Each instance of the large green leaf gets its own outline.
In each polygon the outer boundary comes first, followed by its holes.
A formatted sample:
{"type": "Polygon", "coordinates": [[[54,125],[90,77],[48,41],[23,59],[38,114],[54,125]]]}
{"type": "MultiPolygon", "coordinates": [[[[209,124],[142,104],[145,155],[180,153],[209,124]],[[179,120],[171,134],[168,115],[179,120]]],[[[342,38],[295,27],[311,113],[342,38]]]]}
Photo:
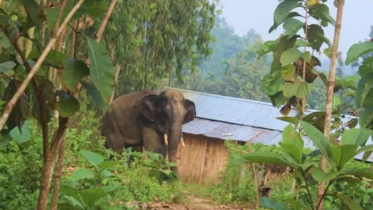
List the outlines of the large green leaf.
{"type": "Polygon", "coordinates": [[[249,161],[251,162],[258,163],[262,163],[273,164],[289,166],[295,166],[282,157],[274,153],[257,152],[254,152],[244,155],[244,158],[249,161]]]}
{"type": "Polygon", "coordinates": [[[97,87],[105,102],[108,102],[113,92],[114,84],[114,67],[106,50],[104,46],[93,39],[87,37],[88,41],[88,52],[91,64],[90,71],[91,78],[97,87]]]}
{"type": "Polygon", "coordinates": [[[89,69],[85,63],[85,62],[71,58],[64,60],[64,69],[61,75],[62,79],[63,82],[70,91],[75,91],[77,83],[79,83],[84,77],[89,75],[89,69]]]}
{"type": "Polygon", "coordinates": [[[373,105],[373,88],[369,89],[369,90],[365,96],[365,97],[362,104],[364,108],[365,107],[372,107],[373,105]]]}
{"type": "Polygon", "coordinates": [[[297,49],[295,48],[290,48],[283,52],[281,56],[280,61],[282,65],[282,66],[286,66],[290,64],[292,64],[299,59],[302,53],[297,49]]]}
{"type": "Polygon", "coordinates": [[[292,36],[285,35],[280,38],[279,38],[277,46],[275,49],[275,51],[273,53],[273,61],[272,65],[275,67],[281,67],[281,63],[280,60],[282,53],[288,49],[293,48],[297,39],[298,35],[292,36]]]}
{"type": "Polygon", "coordinates": [[[318,182],[328,182],[333,179],[337,177],[342,172],[335,172],[325,173],[322,169],[317,167],[318,168],[314,168],[311,172],[311,174],[314,180],[316,180],[318,182]]]}
{"type": "Polygon", "coordinates": [[[312,24],[308,26],[308,37],[307,35],[308,40],[312,47],[313,48],[318,51],[320,51],[320,49],[323,43],[326,42],[324,34],[324,30],[321,27],[321,26],[314,24],[312,24]]]}
{"type": "Polygon", "coordinates": [[[91,206],[100,199],[107,195],[107,193],[101,188],[94,188],[92,189],[84,190],[82,193],[82,198],[86,207],[91,206]]]}
{"type": "Polygon", "coordinates": [[[331,148],[332,158],[333,160],[336,164],[338,169],[342,169],[345,164],[346,163],[352,159],[353,159],[356,154],[356,151],[358,147],[357,145],[346,145],[336,146],[332,145],[331,148]]]}
{"type": "Polygon", "coordinates": [[[261,206],[268,209],[275,210],[288,210],[288,209],[284,203],[280,202],[277,200],[273,198],[261,197],[260,200],[261,202],[261,206]]]}
{"type": "Polygon", "coordinates": [[[1,63],[0,64],[0,72],[5,72],[12,69],[16,66],[16,63],[13,61],[9,61],[1,63]]]}
{"type": "Polygon", "coordinates": [[[354,129],[345,130],[342,137],[341,144],[342,145],[353,145],[364,146],[367,141],[369,137],[372,133],[372,131],[368,129],[362,128],[358,129],[356,128],[352,128],[354,129]]]}
{"type": "Polygon", "coordinates": [[[309,123],[304,121],[301,121],[300,123],[303,130],[309,138],[313,141],[314,145],[314,146],[318,148],[322,154],[328,158],[330,158],[331,150],[331,145],[329,141],[324,135],[323,133],[309,123]]]}
{"type": "Polygon", "coordinates": [[[78,100],[72,95],[60,90],[55,93],[59,96],[59,100],[56,104],[56,108],[59,113],[62,117],[70,117],[74,115],[79,109],[80,108],[80,104],[78,100]]]}
{"type": "Polygon", "coordinates": [[[96,167],[97,167],[104,161],[104,157],[101,155],[97,153],[91,151],[83,150],[79,152],[81,155],[93,165],[96,167]]]}
{"type": "Polygon", "coordinates": [[[302,157],[304,145],[304,143],[299,134],[292,125],[289,124],[289,125],[284,128],[282,136],[283,142],[280,144],[283,149],[287,152],[292,155],[299,164],[302,163],[302,157]]]}
{"type": "Polygon", "coordinates": [[[22,127],[21,131],[17,128],[12,129],[9,134],[10,134],[10,137],[15,140],[18,144],[21,144],[28,141],[31,137],[31,132],[33,128],[33,124],[34,120],[31,118],[30,118],[26,120],[22,127]]]}
{"type": "Polygon", "coordinates": [[[87,91],[90,96],[91,96],[94,103],[99,109],[103,111],[106,108],[105,103],[102,97],[99,92],[95,86],[86,82],[82,81],[81,83],[83,86],[87,91]]]}
{"type": "Polygon", "coordinates": [[[307,83],[298,79],[293,82],[286,82],[283,86],[283,92],[285,97],[290,98],[294,96],[298,98],[300,98],[306,95],[307,95],[308,89],[307,83]]]}
{"type": "Polygon", "coordinates": [[[369,91],[371,86],[373,85],[373,73],[369,73],[361,77],[360,81],[359,79],[357,90],[355,96],[355,103],[358,109],[359,108],[360,108],[362,104],[362,103],[365,99],[365,98],[369,91]]]}
{"type": "Polygon", "coordinates": [[[45,16],[42,8],[38,3],[33,0],[21,0],[27,13],[28,17],[30,17],[30,18],[34,24],[39,25],[41,25],[44,20],[45,20],[45,16]]]}
{"type": "Polygon", "coordinates": [[[369,41],[366,41],[366,42],[355,44],[350,48],[347,54],[346,63],[347,66],[356,60],[363,55],[373,51],[373,42],[369,41]]]}
{"type": "Polygon", "coordinates": [[[80,168],[76,170],[75,170],[72,177],[75,180],[86,179],[90,179],[94,177],[94,173],[93,171],[89,169],[80,168]]]}
{"type": "Polygon", "coordinates": [[[304,23],[294,18],[287,18],[284,23],[283,27],[285,30],[285,34],[288,35],[295,35],[304,25],[304,23]]]}
{"type": "Polygon", "coordinates": [[[293,9],[301,5],[296,1],[284,1],[280,3],[275,10],[274,15],[274,20],[276,24],[281,24],[293,9]]]}
{"type": "Polygon", "coordinates": [[[340,194],[336,194],[333,196],[335,196],[341,200],[344,205],[345,205],[346,209],[351,210],[364,210],[359,204],[359,203],[352,199],[346,197],[340,194]]]}

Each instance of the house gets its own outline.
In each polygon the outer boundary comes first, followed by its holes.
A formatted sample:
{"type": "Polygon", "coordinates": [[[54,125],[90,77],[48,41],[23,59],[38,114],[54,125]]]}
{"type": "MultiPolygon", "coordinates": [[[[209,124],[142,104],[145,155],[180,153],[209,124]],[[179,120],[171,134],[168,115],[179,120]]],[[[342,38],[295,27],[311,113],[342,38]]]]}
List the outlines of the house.
{"type": "MultiPolygon", "coordinates": [[[[186,147],[179,146],[178,151],[178,165],[179,175],[184,182],[189,182],[204,183],[208,180],[216,181],[218,177],[219,172],[223,170],[228,158],[228,151],[223,141],[235,141],[241,144],[245,144],[246,142],[259,143],[266,145],[278,145],[282,138],[282,130],[289,124],[275,118],[283,116],[278,109],[270,103],[224,96],[210,94],[186,90],[176,89],[183,93],[185,98],[191,100],[195,103],[197,115],[195,120],[183,125],[183,136],[186,147]]],[[[304,137],[305,147],[314,148],[312,142],[308,139],[304,137]]],[[[295,116],[296,111],[292,109],[288,116],[295,116]]],[[[314,110],[307,110],[306,114],[316,111],[314,110]]],[[[361,160],[362,155],[354,157],[361,160]]],[[[368,159],[373,162],[373,155],[368,159]]],[[[347,116],[345,120],[351,119],[351,116],[347,116]]]]}

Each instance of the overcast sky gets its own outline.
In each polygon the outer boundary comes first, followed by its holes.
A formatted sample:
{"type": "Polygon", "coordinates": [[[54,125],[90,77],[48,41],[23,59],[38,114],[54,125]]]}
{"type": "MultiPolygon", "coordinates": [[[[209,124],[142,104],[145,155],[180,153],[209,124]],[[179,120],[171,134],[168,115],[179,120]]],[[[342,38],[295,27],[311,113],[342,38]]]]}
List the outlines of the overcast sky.
{"type": "MultiPolygon", "coordinates": [[[[269,40],[276,39],[282,31],[282,27],[280,27],[269,35],[268,32],[273,23],[273,16],[275,8],[278,4],[278,0],[220,0],[220,4],[223,6],[222,13],[229,25],[233,26],[235,33],[239,35],[244,35],[252,28],[263,37],[264,41],[269,40]]],[[[340,43],[340,50],[345,55],[351,45],[360,41],[363,41],[367,39],[370,32],[370,28],[373,24],[373,0],[346,0],[343,17],[341,38],[340,43]]],[[[330,9],[330,14],[336,19],[336,9],[333,4],[333,0],[329,0],[327,3],[330,9]]],[[[327,37],[332,41],[335,27],[329,26],[325,31],[327,37]]]]}

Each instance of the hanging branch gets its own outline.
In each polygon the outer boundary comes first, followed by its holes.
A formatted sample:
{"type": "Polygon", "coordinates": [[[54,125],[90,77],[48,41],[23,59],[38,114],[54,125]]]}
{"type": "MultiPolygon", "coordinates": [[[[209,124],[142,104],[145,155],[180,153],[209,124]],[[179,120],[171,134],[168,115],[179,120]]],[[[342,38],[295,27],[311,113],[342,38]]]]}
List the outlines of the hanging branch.
{"type": "MultiPolygon", "coordinates": [[[[336,61],[337,61],[339,41],[340,41],[341,25],[343,12],[344,0],[338,0],[337,15],[336,23],[333,42],[333,48],[331,61],[329,73],[329,77],[326,98],[327,96],[326,107],[325,117],[324,134],[327,139],[331,138],[330,137],[331,123],[332,108],[333,90],[334,92],[335,81],[336,61]]],[[[322,210],[323,206],[322,196],[324,192],[324,186],[321,182],[318,187],[318,201],[319,205],[317,209],[322,210]]],[[[321,163],[320,165],[323,171],[326,169],[326,159],[323,155],[321,158],[321,163]]]]}
{"type": "Polygon", "coordinates": [[[10,114],[18,100],[25,90],[35,74],[56,42],[56,41],[58,37],[66,26],[67,24],[84,1],[85,0],[79,0],[79,1],[70,12],[67,16],[66,18],[57,31],[57,32],[52,39],[51,39],[39,58],[21,85],[10,101],[8,103],[6,106],[2,116],[0,120],[0,130],[2,130],[10,114]]]}

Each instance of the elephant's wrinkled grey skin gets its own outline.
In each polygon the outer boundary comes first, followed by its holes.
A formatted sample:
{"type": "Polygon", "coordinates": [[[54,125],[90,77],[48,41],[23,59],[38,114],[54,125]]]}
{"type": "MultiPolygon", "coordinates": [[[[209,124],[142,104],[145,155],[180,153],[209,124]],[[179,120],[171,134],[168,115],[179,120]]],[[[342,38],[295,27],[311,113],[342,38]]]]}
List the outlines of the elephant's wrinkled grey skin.
{"type": "MultiPolygon", "coordinates": [[[[114,100],[105,114],[103,120],[102,133],[107,139],[105,146],[121,154],[124,148],[130,147],[139,148],[144,145],[145,150],[159,153],[166,157],[168,151],[169,161],[176,163],[176,155],[178,146],[182,132],[182,125],[191,121],[195,118],[196,114],[195,104],[192,101],[185,99],[181,92],[176,90],[166,89],[159,94],[149,90],[144,90],[135,92],[121,96],[114,100]],[[168,148],[165,143],[164,138],[165,133],[168,137],[168,148]]],[[[177,167],[171,169],[177,173],[177,167]]]]}

